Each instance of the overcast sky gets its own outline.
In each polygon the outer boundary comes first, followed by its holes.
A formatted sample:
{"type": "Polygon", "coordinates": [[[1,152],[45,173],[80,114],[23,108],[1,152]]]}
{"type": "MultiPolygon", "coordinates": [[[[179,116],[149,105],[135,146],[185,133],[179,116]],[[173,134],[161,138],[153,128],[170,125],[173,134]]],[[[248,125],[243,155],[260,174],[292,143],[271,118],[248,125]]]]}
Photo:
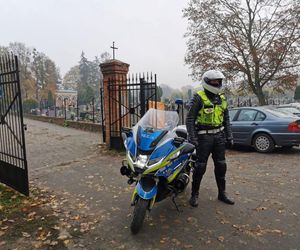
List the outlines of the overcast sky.
{"type": "Polygon", "coordinates": [[[85,52],[86,56],[91,60],[96,56],[106,51],[112,54],[110,47],[115,40],[118,49],[116,53],[116,58],[130,64],[130,72],[134,73],[151,71],[157,74],[159,84],[167,84],[173,87],[179,87],[190,84],[194,86],[196,85],[189,76],[190,71],[188,67],[184,65],[184,56],[186,52],[186,40],[183,36],[186,31],[187,21],[182,18],[182,9],[187,6],[188,0],[64,0],[0,0],[1,11],[0,18],[1,27],[0,36],[0,45],[5,46],[10,42],[16,41],[25,43],[28,47],[34,47],[49,56],[59,67],[63,76],[66,72],[80,60],[81,51],[85,52]]]}

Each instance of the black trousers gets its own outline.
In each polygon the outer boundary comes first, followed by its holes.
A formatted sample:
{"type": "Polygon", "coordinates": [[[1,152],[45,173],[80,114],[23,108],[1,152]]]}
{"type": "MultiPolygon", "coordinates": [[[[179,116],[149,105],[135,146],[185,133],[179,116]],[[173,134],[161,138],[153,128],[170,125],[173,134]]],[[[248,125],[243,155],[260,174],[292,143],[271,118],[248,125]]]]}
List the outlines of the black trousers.
{"type": "Polygon", "coordinates": [[[225,135],[223,131],[215,134],[202,134],[198,135],[198,145],[196,149],[196,153],[197,157],[195,165],[193,172],[192,195],[198,195],[201,181],[204,174],[206,172],[207,162],[211,153],[214,163],[214,172],[218,187],[219,188],[220,181],[224,181],[227,168],[225,157],[225,135]]]}

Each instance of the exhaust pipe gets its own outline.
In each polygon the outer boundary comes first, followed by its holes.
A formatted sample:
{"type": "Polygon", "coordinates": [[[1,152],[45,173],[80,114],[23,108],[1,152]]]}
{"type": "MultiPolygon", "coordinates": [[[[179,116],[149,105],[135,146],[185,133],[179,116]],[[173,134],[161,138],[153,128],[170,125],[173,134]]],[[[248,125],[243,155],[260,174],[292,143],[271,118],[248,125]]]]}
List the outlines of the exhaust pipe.
{"type": "Polygon", "coordinates": [[[183,191],[188,184],[190,179],[188,175],[186,173],[183,173],[179,174],[179,175],[177,179],[176,179],[174,184],[178,191],[181,192],[183,191]]]}

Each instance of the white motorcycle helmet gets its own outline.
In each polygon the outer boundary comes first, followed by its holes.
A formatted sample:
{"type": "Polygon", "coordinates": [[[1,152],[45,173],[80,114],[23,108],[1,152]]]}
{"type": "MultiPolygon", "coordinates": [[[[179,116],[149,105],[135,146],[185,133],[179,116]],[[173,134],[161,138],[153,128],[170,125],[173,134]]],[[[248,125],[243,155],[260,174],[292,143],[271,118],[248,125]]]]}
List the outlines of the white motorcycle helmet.
{"type": "Polygon", "coordinates": [[[207,71],[203,74],[202,79],[203,88],[212,93],[217,95],[218,94],[222,92],[222,83],[225,78],[225,77],[222,72],[221,72],[217,70],[210,70],[208,71],[207,71]]]}

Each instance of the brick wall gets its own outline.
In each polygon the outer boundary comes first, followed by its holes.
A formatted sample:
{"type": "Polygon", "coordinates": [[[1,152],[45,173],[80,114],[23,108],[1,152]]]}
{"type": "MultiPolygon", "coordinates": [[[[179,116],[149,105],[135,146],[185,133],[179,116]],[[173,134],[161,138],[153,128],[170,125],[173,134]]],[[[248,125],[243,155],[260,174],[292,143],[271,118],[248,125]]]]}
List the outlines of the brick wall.
{"type": "MultiPolygon", "coordinates": [[[[106,143],[108,147],[111,147],[110,142],[110,124],[109,117],[114,121],[119,119],[119,111],[117,106],[116,108],[118,109],[114,110],[109,110],[109,106],[113,106],[112,105],[112,100],[109,99],[109,93],[108,86],[112,81],[116,81],[113,83],[116,84],[125,83],[119,80],[122,79],[126,79],[129,68],[129,64],[114,59],[104,63],[100,64],[101,71],[103,75],[104,105],[104,111],[106,119],[105,122],[105,126],[106,130],[105,131],[106,143]],[[111,105],[110,104],[111,101],[111,105]]],[[[114,101],[118,101],[118,96],[116,96],[116,100],[114,101]]]]}

